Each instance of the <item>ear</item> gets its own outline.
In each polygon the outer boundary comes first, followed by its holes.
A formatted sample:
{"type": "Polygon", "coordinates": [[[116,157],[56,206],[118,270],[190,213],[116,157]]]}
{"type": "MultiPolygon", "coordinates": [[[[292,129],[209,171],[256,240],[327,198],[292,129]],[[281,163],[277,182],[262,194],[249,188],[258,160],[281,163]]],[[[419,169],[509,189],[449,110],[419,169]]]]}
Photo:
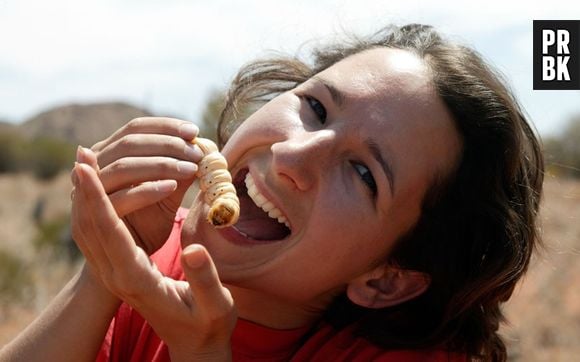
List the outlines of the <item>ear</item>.
{"type": "Polygon", "coordinates": [[[401,269],[397,267],[388,265],[382,265],[360,276],[353,280],[348,284],[346,292],[349,299],[354,303],[360,306],[368,308],[382,308],[396,305],[417,297],[426,291],[430,284],[430,278],[428,274],[418,271],[401,269]]]}

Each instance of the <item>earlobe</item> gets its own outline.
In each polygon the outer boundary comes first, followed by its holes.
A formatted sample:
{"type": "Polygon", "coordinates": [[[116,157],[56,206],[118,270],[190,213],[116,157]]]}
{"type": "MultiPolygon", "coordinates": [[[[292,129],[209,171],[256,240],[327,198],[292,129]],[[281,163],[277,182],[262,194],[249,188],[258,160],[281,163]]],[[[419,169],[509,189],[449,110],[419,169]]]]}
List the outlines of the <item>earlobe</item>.
{"type": "Polygon", "coordinates": [[[382,308],[396,305],[419,296],[426,291],[430,284],[430,277],[425,273],[419,271],[400,269],[396,267],[388,266],[383,265],[369,272],[362,275],[350,282],[347,288],[347,297],[354,303],[360,306],[368,308],[382,308]]]}

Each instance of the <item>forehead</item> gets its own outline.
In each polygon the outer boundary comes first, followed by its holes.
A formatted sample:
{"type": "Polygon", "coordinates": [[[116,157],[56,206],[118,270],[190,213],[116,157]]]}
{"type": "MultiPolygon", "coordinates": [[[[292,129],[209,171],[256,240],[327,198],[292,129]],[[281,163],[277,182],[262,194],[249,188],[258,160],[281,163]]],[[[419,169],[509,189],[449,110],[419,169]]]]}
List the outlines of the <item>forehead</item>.
{"type": "Polygon", "coordinates": [[[358,99],[386,97],[392,100],[395,94],[400,100],[403,96],[426,97],[432,95],[431,78],[429,70],[426,64],[414,54],[404,50],[383,47],[367,50],[344,59],[320,73],[321,77],[330,79],[352,98],[358,99]]]}

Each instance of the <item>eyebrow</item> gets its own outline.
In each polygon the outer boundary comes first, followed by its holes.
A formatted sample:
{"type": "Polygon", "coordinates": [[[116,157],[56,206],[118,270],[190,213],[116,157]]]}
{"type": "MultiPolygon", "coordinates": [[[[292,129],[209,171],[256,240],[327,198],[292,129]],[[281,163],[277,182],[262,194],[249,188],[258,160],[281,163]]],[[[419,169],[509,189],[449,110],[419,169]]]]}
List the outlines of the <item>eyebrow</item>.
{"type": "Polygon", "coordinates": [[[378,145],[375,141],[371,139],[367,139],[365,142],[369,150],[372,155],[381,166],[384,172],[387,176],[388,181],[391,193],[391,196],[393,196],[395,192],[395,179],[393,169],[388,159],[384,157],[378,145]]]}
{"type": "Polygon", "coordinates": [[[321,83],[327,90],[330,94],[333,101],[338,107],[342,108],[345,103],[346,97],[339,89],[330,82],[318,76],[314,76],[311,78],[321,83]]]}

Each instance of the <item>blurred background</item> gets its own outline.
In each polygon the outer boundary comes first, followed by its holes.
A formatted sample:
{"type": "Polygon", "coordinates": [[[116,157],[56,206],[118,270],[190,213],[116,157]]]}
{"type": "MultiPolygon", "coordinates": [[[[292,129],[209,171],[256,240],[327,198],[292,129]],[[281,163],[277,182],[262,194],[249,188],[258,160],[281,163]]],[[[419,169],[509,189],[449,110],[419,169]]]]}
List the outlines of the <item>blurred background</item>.
{"type": "Polygon", "coordinates": [[[303,0],[272,1],[118,0],[0,0],[0,346],[24,329],[77,269],[81,259],[70,239],[68,228],[70,183],[68,177],[77,144],[90,146],[133,118],[144,115],[173,116],[197,123],[206,137],[213,138],[216,114],[222,101],[222,94],[238,68],[248,61],[280,52],[306,56],[312,47],[340,37],[345,33],[368,34],[390,23],[401,25],[411,22],[431,24],[458,41],[476,48],[487,60],[503,73],[542,137],[548,166],[541,217],[546,248],[536,257],[528,276],[505,307],[510,323],[501,330],[508,344],[511,361],[572,361],[580,354],[580,176],[580,91],[533,91],[532,86],[532,20],[580,19],[580,1],[541,2],[493,0],[482,2],[455,1],[303,0]]]}

